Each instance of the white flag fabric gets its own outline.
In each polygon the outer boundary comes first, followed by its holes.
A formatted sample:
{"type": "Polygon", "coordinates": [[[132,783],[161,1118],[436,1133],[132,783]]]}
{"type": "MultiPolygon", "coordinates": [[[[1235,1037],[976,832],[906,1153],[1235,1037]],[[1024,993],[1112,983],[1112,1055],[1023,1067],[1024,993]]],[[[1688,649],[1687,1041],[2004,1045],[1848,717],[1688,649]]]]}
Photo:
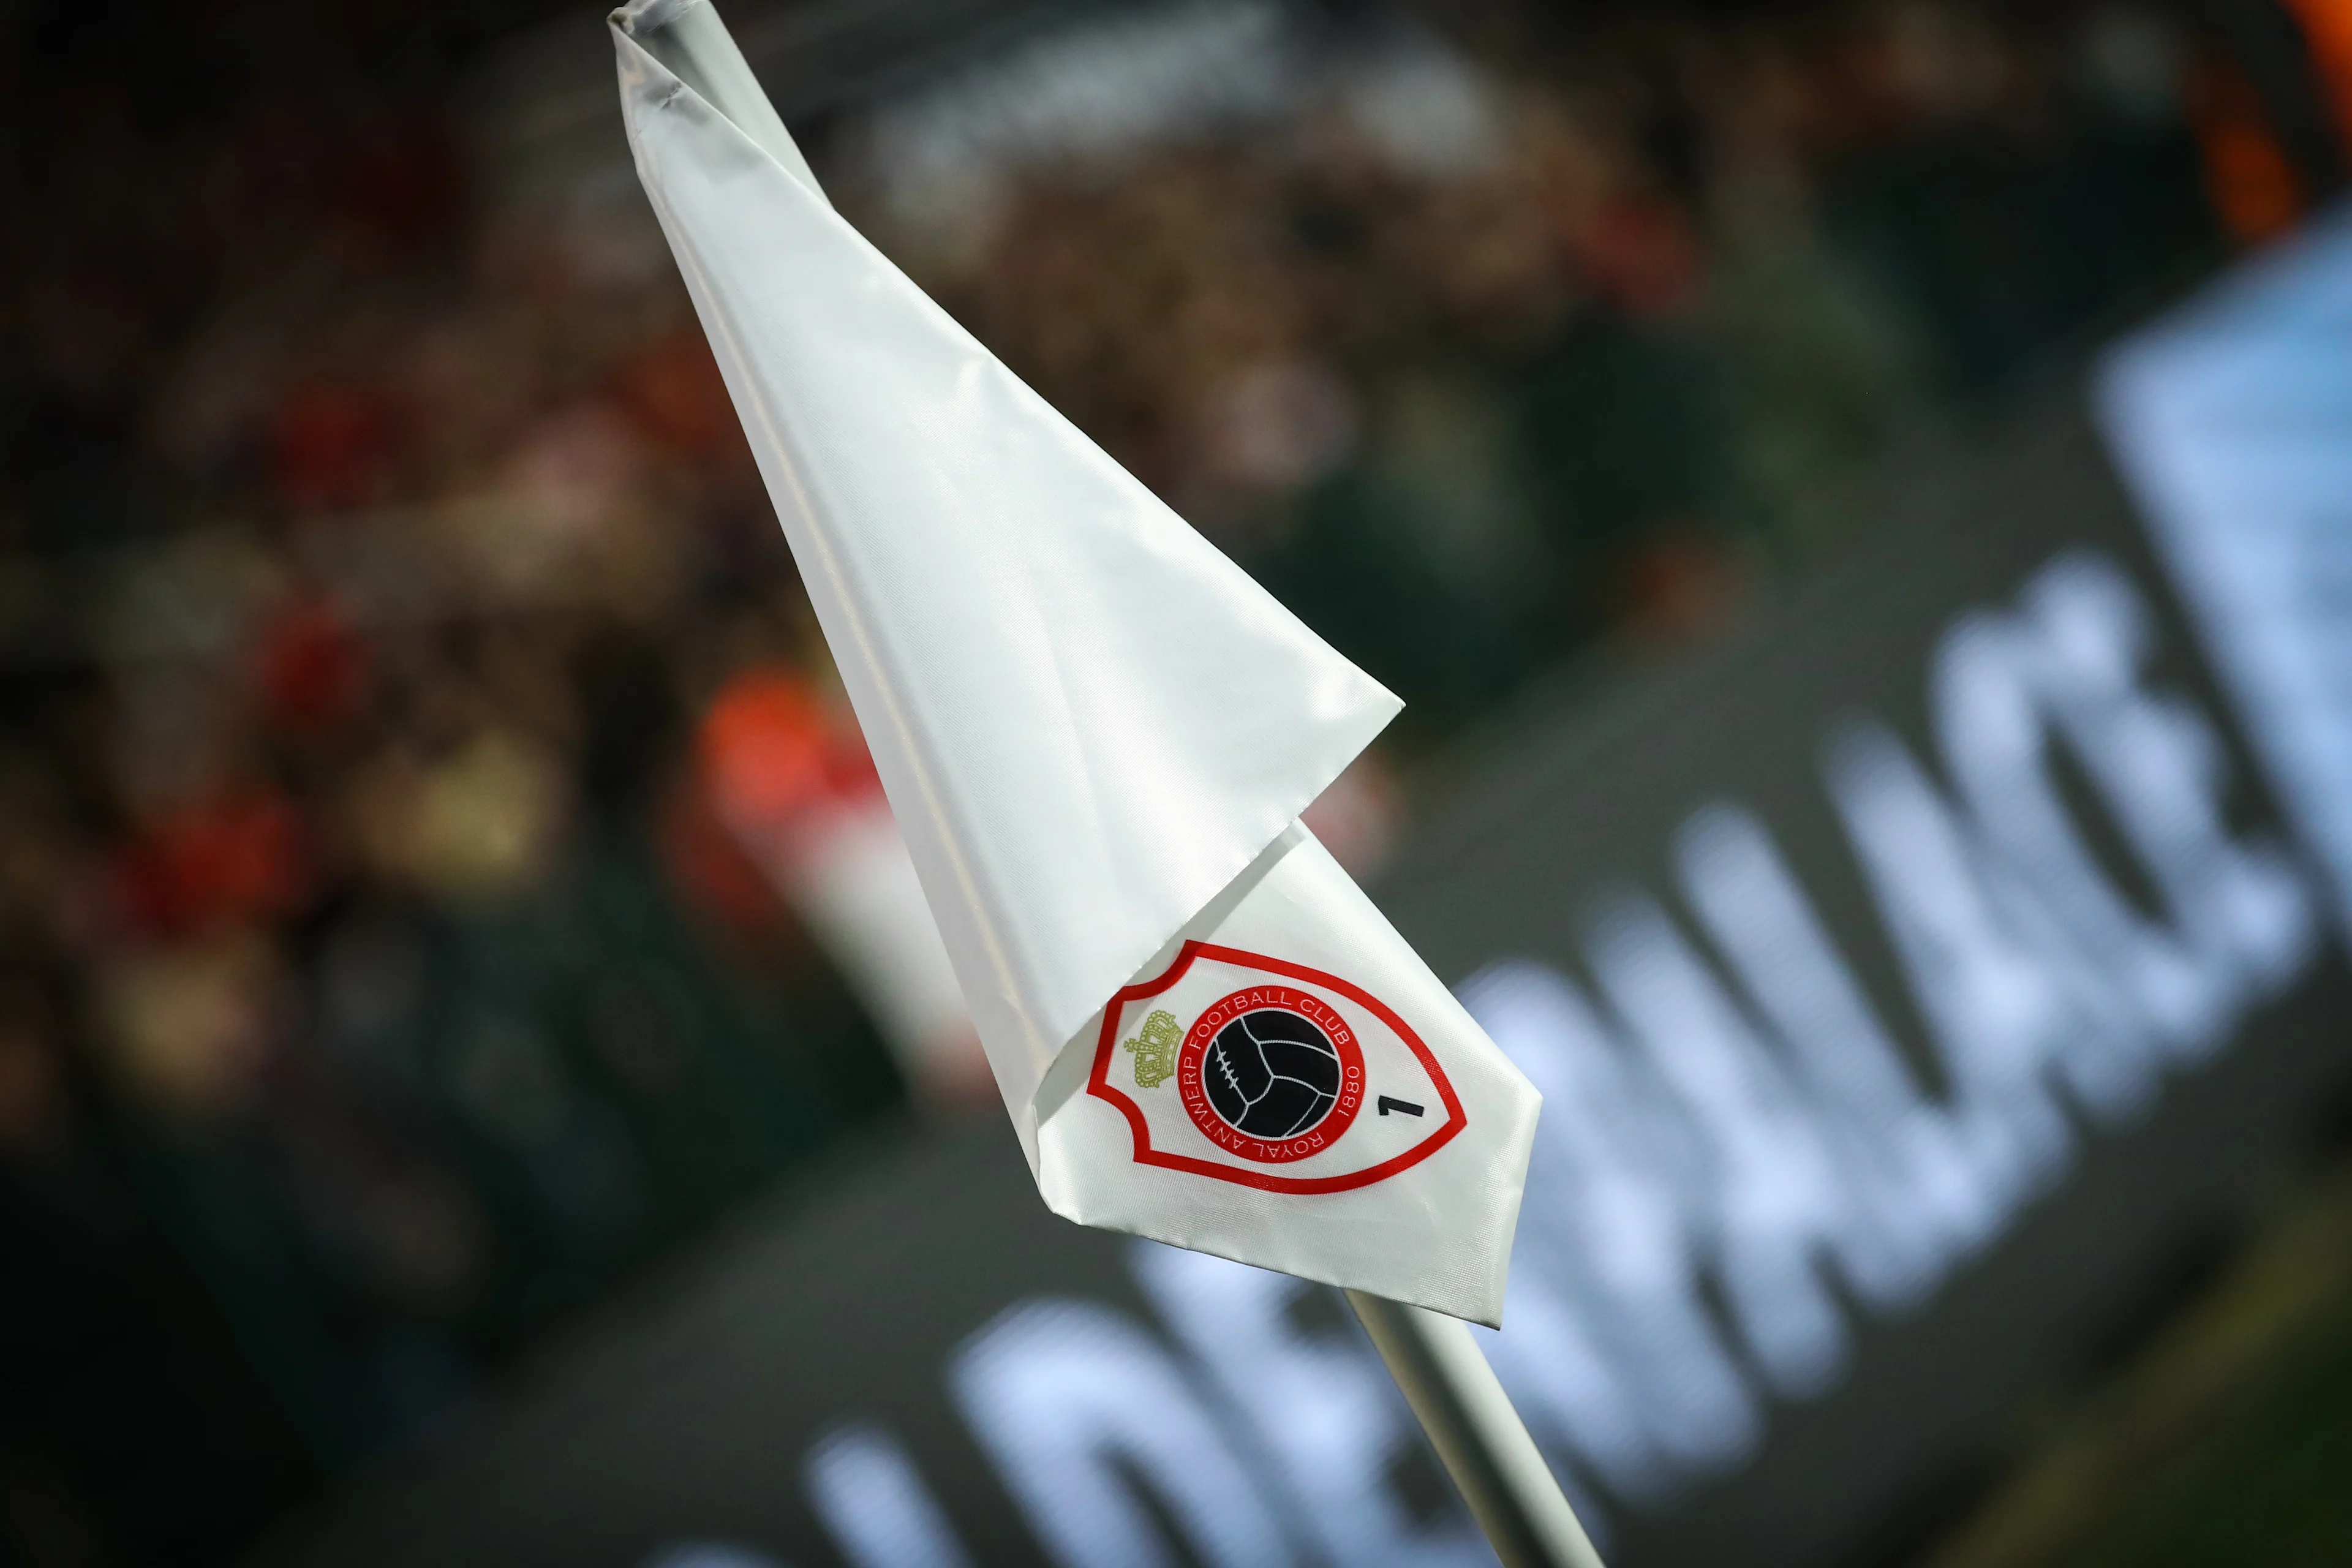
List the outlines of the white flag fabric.
{"type": "Polygon", "coordinates": [[[1297,816],[1393,716],[1400,702],[1317,637],[995,360],[834,211],[706,0],[644,0],[613,14],[625,118],[637,167],[722,368],[1043,1196],[1066,1216],[1493,1322],[1496,1321],[1538,1097],[1301,825],[1297,816]]]}

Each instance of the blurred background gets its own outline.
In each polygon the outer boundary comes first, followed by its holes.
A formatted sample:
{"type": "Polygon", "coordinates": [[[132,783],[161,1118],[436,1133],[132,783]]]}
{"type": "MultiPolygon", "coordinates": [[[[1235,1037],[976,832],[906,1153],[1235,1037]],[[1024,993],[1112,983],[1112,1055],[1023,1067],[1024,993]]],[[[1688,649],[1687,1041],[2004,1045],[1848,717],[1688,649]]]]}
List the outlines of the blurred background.
{"type": "MultiPolygon", "coordinates": [[[[748,1226],[789,1227],[888,1162],[964,1138],[1012,1149],[733,411],[625,153],[602,16],[545,0],[148,6],[85,1],[11,8],[0,279],[0,1563],[222,1563],[394,1456],[468,1431],[576,1331],[748,1226]]],[[[1871,547],[1889,475],[2065,387],[2104,342],[2304,226],[2342,185],[2352,126],[2352,11],[2330,0],[1551,5],[1534,0],[736,0],[727,17],[844,215],[1053,404],[1410,707],[1309,820],[1374,885],[1492,758],[1715,647],[1871,547]]],[[[2316,1185],[2148,1308],[2148,1333],[2015,1429],[2012,1448],[1835,1562],[2332,1563],[2352,1558],[2352,1310],[2343,1300],[2352,1227],[2316,1185]],[[2175,1348],[2176,1375],[2142,1351],[2206,1312],[2236,1358],[2175,1348]],[[2273,1536],[2207,1535],[2245,1514],[2273,1536]]]]}

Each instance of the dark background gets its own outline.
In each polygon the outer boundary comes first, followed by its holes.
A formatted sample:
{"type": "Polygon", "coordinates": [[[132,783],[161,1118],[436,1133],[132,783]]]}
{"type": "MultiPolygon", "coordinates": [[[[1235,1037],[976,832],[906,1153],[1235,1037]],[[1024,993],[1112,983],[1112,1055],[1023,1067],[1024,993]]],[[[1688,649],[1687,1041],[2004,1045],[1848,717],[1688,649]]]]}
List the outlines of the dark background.
{"type": "MultiPolygon", "coordinates": [[[[992,1127],[925,1149],[870,1150],[839,1166],[842,1196],[769,1210],[541,1368],[511,1403],[447,1450],[292,1532],[267,1563],[637,1563],[680,1541],[737,1542],[797,1563],[839,1560],[792,1482],[799,1457],[828,1426],[859,1417],[901,1433],[977,1563],[1031,1561],[1038,1552],[947,1396],[942,1371],[964,1339],[1024,1300],[1081,1296],[1150,1318],[1123,1263],[1131,1242],[1065,1226],[1041,1211],[1011,1142],[992,1127]]],[[[2087,421],[2072,399],[2059,399],[1907,471],[1904,493],[1924,498],[1841,568],[1708,654],[1600,702],[1520,721],[1517,748],[1428,825],[1377,890],[1384,909],[1449,981],[1500,957],[1535,958],[1577,972],[1580,916],[1617,885],[1668,886],[1671,830],[1697,805],[1727,796],[1759,811],[1906,1048],[1930,1053],[1818,779],[1820,742],[1839,718],[1874,712],[1931,756],[1923,681],[1936,637],[1959,611],[2005,603],[2032,571],[2071,546],[2107,552],[2159,605],[2169,598],[2087,421]]],[[[2072,1168],[1915,1311],[1885,1319],[1860,1310],[1853,1369],[1819,1398],[1770,1404],[1762,1449],[1724,1478],[1680,1486],[1649,1505],[1608,1504],[1609,1561],[1629,1564],[1854,1563],[1917,1561],[2031,1451],[2036,1413],[2082,1401],[2144,1352],[2148,1335],[2240,1255],[2289,1192],[2305,1190],[2341,1161],[2352,1052],[2344,1030],[2352,977],[2332,944],[2277,1001],[2253,1010],[2210,1064],[2179,1070],[2154,1111],[2121,1129],[2084,1119],[2072,1168]]],[[[2168,606],[2147,678],[2220,718],[2230,711],[2168,606]]],[[[2242,748],[2233,746],[2234,817],[2246,828],[2280,827],[2242,748]]],[[[1302,1314],[1314,1332],[1350,1334],[1336,1294],[1318,1289],[1302,1314]]],[[[2314,1499],[2304,1550],[2332,1538],[2341,1510],[2314,1499]]],[[[1407,1496],[1435,1479],[1397,1476],[1407,1496]]]]}
{"type": "MultiPolygon", "coordinates": [[[[820,1211],[859,1147],[1016,1173],[1000,1129],[909,1093],[848,985],[714,818],[698,747],[711,703],[748,672],[784,671],[823,698],[831,676],[732,416],[624,161],[600,16],[551,5],[19,6],[0,74],[9,120],[0,416],[0,1560],[42,1564],[220,1562],[381,1458],[457,1433],[551,1346],[725,1230],[820,1211]]],[[[1451,979],[1483,955],[1466,938],[1517,907],[1467,878],[1557,858],[1582,884],[1694,802],[1661,781],[1737,776],[1810,865],[1834,866],[1769,703],[1714,704],[1776,647],[1792,716],[1862,679],[1903,725],[1919,645],[1967,595],[2000,595],[2053,528],[2129,533],[2068,400],[2091,346],[2299,224],[2341,181],[2344,54],[2317,6],[1853,5],[1295,7],[1279,35],[1297,67],[1269,107],[1211,106],[1098,157],[1083,134],[1002,154],[982,187],[908,175],[905,132],[929,97],[1121,7],[907,4],[730,8],[730,19],[845,213],[1054,402],[1412,708],[1360,774],[1357,862],[1406,928],[1451,979]],[[1381,143],[1312,62],[1381,59],[1403,39],[1484,84],[1496,144],[1467,162],[1440,135],[1381,143]],[[1514,825],[1511,778],[1591,795],[1590,837],[1514,825]],[[1901,499],[1969,474],[2005,499],[1906,524],[1901,499]],[[1948,569],[1912,571],[1906,527],[1954,542],[1948,569]]],[[[2035,1342],[2010,1368],[2063,1405],[2196,1278],[2168,1248],[2230,1257],[2231,1172],[2297,1163],[2310,1111],[2252,1122],[2179,1222],[2118,1256],[2081,1321],[2044,1341],[1994,1265],[1954,1288],[1971,1322],[2035,1342]]],[[[1904,1559],[2055,1427],[1977,1412],[1884,1498],[1820,1525],[1866,1561],[1904,1559]]],[[[1115,1288],[1106,1242],[1051,1229],[1008,1178],[1001,1224],[1045,1237],[1038,1268],[1115,1288]]],[[[1831,1440],[1836,1402],[1776,1418],[1772,1464],[1831,1440]]],[[[976,1321],[986,1290],[913,1334],[930,1345],[976,1321]]],[[[2215,1070],[2284,1093],[2259,1050],[2215,1070]]],[[[1696,1523],[1656,1526],[1657,1552],[1698,1550],[1696,1523]]],[[[829,1310],[795,1265],[793,1310],[829,1310]]]]}

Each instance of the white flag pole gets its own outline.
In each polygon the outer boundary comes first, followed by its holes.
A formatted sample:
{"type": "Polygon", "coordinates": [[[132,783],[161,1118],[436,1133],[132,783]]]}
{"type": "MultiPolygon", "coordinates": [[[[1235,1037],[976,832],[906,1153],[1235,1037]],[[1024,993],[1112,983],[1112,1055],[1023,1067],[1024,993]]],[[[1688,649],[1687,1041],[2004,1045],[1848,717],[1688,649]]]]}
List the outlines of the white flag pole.
{"type": "Polygon", "coordinates": [[[1465,1322],[1444,1314],[1349,1289],[1347,1298],[1504,1568],[1603,1568],[1601,1559],[1465,1322]]]}
{"type": "Polygon", "coordinates": [[[1382,1282],[1388,1295],[1348,1294],[1492,1546],[1508,1568],[1601,1568],[1590,1542],[1462,1319],[1391,1299],[1403,1295],[1494,1321],[1539,1097],[1295,817],[1397,710],[1396,699],[1336,654],[1020,384],[832,213],[803,159],[708,0],[635,0],[612,16],[632,147],[770,484],[1042,1193],[1066,1216],[1309,1275],[1382,1282]],[[1088,1100],[1066,1083],[1050,1122],[1036,1109],[1095,1006],[1167,937],[1213,908],[1217,916],[1147,996],[1182,984],[1191,963],[1302,999],[1298,1017],[1328,1017],[1353,1051],[1377,1028],[1380,1069],[1412,1097],[1382,1097],[1380,1113],[1441,1114],[1417,1143],[1397,1123],[1374,1165],[1284,1178],[1150,1146],[1151,1120],[1121,1091],[1088,1100]],[[1159,1180],[1169,1169],[1273,1194],[1254,1206],[1229,1195],[1208,1206],[1159,1180]],[[1339,1205],[1340,1234],[1402,1244],[1332,1251],[1289,1193],[1339,1205]],[[1475,1120],[1477,1152],[1438,1179],[1423,1161],[1475,1120]],[[1148,648],[1138,645],[1127,609],[1139,596],[1160,611],[1148,648]],[[1412,1196],[1384,1206],[1370,1184],[1427,1177],[1412,1196]],[[1329,971],[1370,966],[1384,998],[1329,971]]]}

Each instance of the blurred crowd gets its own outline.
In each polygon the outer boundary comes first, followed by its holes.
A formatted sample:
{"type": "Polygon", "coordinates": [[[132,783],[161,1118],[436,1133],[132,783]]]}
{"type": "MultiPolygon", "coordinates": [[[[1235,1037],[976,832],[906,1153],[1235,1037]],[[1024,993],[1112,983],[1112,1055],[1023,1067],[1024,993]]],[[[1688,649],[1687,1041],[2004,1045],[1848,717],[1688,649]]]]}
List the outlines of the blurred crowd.
{"type": "MultiPolygon", "coordinates": [[[[58,9],[6,80],[31,155],[6,169],[5,469],[0,506],[0,1558],[32,1563],[184,1561],[213,1555],[324,1476],[455,1409],[478,1377],[682,1237],[908,1096],[875,1023],[718,799],[726,779],[776,806],[864,785],[860,750],[722,385],[642,205],[560,222],[495,176],[459,68],[289,21],[267,49],[195,26],[142,46],[58,9]]],[[[848,216],[1023,375],[1339,646],[1413,704],[1395,736],[1327,808],[1328,836],[1370,867],[1420,759],[1578,657],[1702,636],[1754,586],[1836,547],[1843,490],[1910,429],[1980,408],[2240,247],[2282,233],[2336,181],[2323,30],[2285,12],[1857,4],[1559,20],[1488,5],[1430,31],[1384,14],[1297,12],[1282,45],[1340,62],[1263,101],[1171,118],[1146,137],[1030,132],[955,174],[908,173],[921,101],[838,110],[808,127],[818,166],[848,216]]]]}
{"type": "Polygon", "coordinates": [[[1842,488],[1902,432],[2017,384],[2241,241],[2288,226],[2306,188],[2245,69],[2171,16],[2111,7],[2048,7],[2002,19],[1979,9],[1896,4],[1765,17],[1628,20],[1558,34],[1508,14],[1448,45],[1399,26],[1342,32],[1320,73],[1290,72],[1282,110],[1191,104],[1201,132],[1146,147],[1096,104],[1053,108],[970,100],[845,133],[852,215],[1011,364],[1302,615],[1412,703],[1395,744],[1423,745],[1580,649],[1701,631],[1755,581],[1834,543],[1842,488]],[[1019,117],[992,168],[933,172],[925,136],[986,140],[997,117],[1019,117]],[[2230,137],[2251,142],[2235,167],[2215,158],[2230,137]],[[892,156],[930,177],[893,179],[892,156]]]}

